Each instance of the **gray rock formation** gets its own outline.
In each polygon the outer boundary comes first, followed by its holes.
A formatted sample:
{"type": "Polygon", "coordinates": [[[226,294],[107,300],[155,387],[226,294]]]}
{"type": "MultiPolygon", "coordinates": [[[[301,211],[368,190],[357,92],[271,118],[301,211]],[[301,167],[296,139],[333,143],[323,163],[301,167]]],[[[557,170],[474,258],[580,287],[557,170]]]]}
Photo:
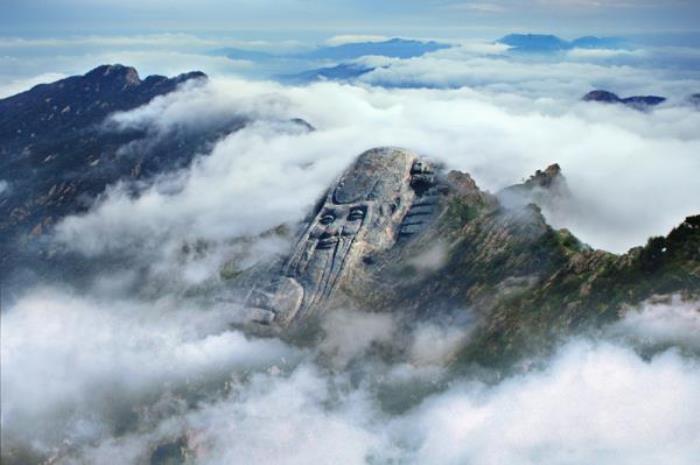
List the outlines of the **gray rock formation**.
{"type": "Polygon", "coordinates": [[[530,203],[535,204],[542,208],[546,208],[554,210],[568,207],[567,203],[571,198],[571,194],[564,176],[559,165],[555,163],[549,166],[544,170],[538,170],[528,179],[525,182],[508,187],[498,192],[497,196],[502,205],[508,208],[521,208],[530,203]]]}
{"type": "MultiPolygon", "coordinates": [[[[453,171],[448,173],[413,153],[399,148],[378,148],[364,153],[341,175],[302,224],[289,252],[273,262],[233,273],[225,282],[234,300],[249,311],[243,325],[252,332],[281,335],[305,344],[324,314],[339,308],[375,312],[391,312],[400,324],[409,326],[432,317],[451,322],[469,319],[470,337],[455,355],[455,362],[502,366],[549,348],[562,335],[616,320],[628,308],[656,295],[679,293],[690,298],[700,294],[700,217],[690,217],[665,238],[654,238],[646,245],[621,256],[589,248],[567,230],[556,230],[548,225],[539,207],[569,193],[558,165],[554,165],[496,196],[480,190],[469,174],[453,171]]],[[[397,340],[396,352],[405,350],[397,340]]]]}
{"type": "Polygon", "coordinates": [[[320,309],[327,307],[358,273],[362,273],[366,267],[357,265],[371,263],[374,256],[408,242],[426,228],[436,217],[440,208],[440,197],[447,192],[446,179],[433,171],[431,164],[408,151],[396,148],[379,148],[365,152],[347,169],[330,189],[303,227],[289,256],[269,267],[253,270],[235,281],[239,289],[250,289],[243,300],[250,309],[250,318],[257,323],[285,327],[296,322],[305,321],[320,309]]]}

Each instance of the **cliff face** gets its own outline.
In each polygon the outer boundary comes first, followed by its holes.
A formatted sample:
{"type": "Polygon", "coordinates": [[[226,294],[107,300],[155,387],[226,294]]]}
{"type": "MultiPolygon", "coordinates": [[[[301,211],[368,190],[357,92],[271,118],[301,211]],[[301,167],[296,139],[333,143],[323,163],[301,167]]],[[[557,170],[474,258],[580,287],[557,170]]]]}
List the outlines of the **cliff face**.
{"type": "Polygon", "coordinates": [[[507,364],[550,347],[558,337],[615,320],[628,307],[656,295],[679,293],[688,297],[700,295],[700,216],[690,217],[665,238],[652,238],[647,245],[620,256],[589,248],[566,230],[554,230],[546,222],[536,202],[567,194],[566,184],[558,164],[538,172],[525,183],[505,190],[496,196],[480,190],[468,174],[457,172],[445,173],[413,153],[400,149],[386,148],[366,152],[346,172],[304,224],[293,251],[273,265],[239,273],[229,283],[240,291],[242,302],[251,309],[250,330],[290,334],[307,329],[324,314],[338,308],[356,308],[364,311],[391,312],[406,324],[456,312],[469,313],[476,323],[471,337],[454,359],[460,363],[478,362],[492,366],[507,364]],[[337,193],[353,192],[352,200],[337,193]],[[353,209],[363,210],[353,217],[353,209]]]}

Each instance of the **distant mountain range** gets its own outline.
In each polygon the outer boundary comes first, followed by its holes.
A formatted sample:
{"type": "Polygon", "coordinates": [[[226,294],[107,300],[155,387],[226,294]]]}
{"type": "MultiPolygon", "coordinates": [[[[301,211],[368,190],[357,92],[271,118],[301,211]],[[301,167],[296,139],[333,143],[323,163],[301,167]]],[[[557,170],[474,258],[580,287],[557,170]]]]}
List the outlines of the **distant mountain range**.
{"type": "Polygon", "coordinates": [[[261,61],[280,59],[319,60],[351,60],[367,56],[379,56],[404,59],[416,57],[443,49],[449,48],[453,45],[431,41],[424,41],[395,38],[379,42],[360,42],[350,43],[333,46],[323,46],[310,51],[299,53],[280,53],[255,51],[236,48],[226,48],[215,50],[212,54],[240,60],[261,61]]]}
{"type": "Polygon", "coordinates": [[[278,79],[284,82],[293,84],[297,83],[301,84],[310,82],[327,80],[342,81],[354,79],[375,70],[377,68],[355,63],[341,63],[340,65],[309,70],[294,74],[286,74],[277,76],[278,79]]]}
{"type": "Polygon", "coordinates": [[[602,49],[621,48],[626,44],[622,38],[586,36],[571,41],[567,41],[554,35],[536,34],[511,34],[500,38],[497,42],[511,47],[511,51],[519,52],[542,53],[546,53],[570,50],[575,48],[594,49],[602,49]]]}
{"type": "MultiPolygon", "coordinates": [[[[235,48],[224,48],[215,50],[210,53],[219,56],[225,56],[232,59],[253,61],[257,62],[284,59],[342,61],[352,60],[367,56],[379,56],[403,59],[418,57],[433,52],[453,47],[448,43],[397,38],[393,38],[388,40],[379,42],[360,42],[350,43],[333,46],[323,46],[310,51],[298,53],[267,52],[235,48]]],[[[624,39],[616,37],[607,37],[585,36],[569,41],[554,35],[540,34],[508,34],[495,42],[510,46],[513,52],[547,53],[570,50],[575,48],[590,49],[612,49],[626,47],[627,43],[624,39]]]]}
{"type": "Polygon", "coordinates": [[[665,97],[655,96],[636,96],[621,98],[614,93],[604,90],[594,90],[585,95],[582,99],[583,101],[592,102],[590,101],[611,104],[622,104],[636,109],[643,110],[659,105],[667,100],[665,97]]]}
{"type": "Polygon", "coordinates": [[[416,57],[443,49],[450,48],[452,45],[430,41],[407,40],[398,38],[394,38],[389,40],[381,42],[365,42],[351,43],[328,47],[323,47],[301,55],[302,58],[316,60],[349,60],[359,58],[365,56],[380,56],[403,59],[416,57]]]}

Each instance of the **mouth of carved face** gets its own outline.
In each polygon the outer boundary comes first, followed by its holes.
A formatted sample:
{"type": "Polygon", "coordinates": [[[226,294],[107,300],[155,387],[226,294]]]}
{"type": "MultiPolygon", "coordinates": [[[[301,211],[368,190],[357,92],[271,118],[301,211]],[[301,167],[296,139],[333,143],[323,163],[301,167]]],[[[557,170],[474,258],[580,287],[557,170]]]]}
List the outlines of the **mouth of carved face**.
{"type": "Polygon", "coordinates": [[[338,237],[336,236],[331,236],[329,237],[320,239],[317,243],[317,249],[329,249],[335,246],[339,241],[338,237]]]}

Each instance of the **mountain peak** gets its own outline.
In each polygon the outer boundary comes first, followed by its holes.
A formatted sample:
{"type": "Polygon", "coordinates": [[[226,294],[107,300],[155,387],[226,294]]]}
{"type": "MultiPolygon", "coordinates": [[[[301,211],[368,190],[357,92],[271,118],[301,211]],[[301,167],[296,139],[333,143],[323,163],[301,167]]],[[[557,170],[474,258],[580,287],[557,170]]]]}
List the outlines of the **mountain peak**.
{"type": "Polygon", "coordinates": [[[570,47],[569,43],[554,35],[548,34],[509,34],[498,40],[498,42],[512,47],[515,49],[524,51],[537,50],[545,50],[549,51],[566,49],[570,47]]]}
{"type": "Polygon", "coordinates": [[[137,70],[135,68],[118,64],[109,64],[105,65],[101,65],[85,74],[84,78],[91,80],[119,80],[131,85],[138,85],[142,82],[137,70]]]}
{"type": "Polygon", "coordinates": [[[521,208],[529,203],[533,203],[541,207],[553,208],[556,204],[567,201],[571,195],[565,178],[559,164],[553,163],[543,170],[537,169],[525,182],[508,187],[499,192],[498,196],[505,207],[512,208],[521,208]]]}
{"type": "Polygon", "coordinates": [[[544,171],[538,170],[530,177],[526,184],[547,188],[558,182],[559,180],[563,180],[563,176],[561,173],[561,169],[559,164],[555,163],[548,166],[544,171]]]}
{"type": "Polygon", "coordinates": [[[582,99],[584,101],[592,101],[610,103],[616,103],[621,101],[618,95],[612,92],[604,90],[593,90],[585,95],[582,99]]]}

